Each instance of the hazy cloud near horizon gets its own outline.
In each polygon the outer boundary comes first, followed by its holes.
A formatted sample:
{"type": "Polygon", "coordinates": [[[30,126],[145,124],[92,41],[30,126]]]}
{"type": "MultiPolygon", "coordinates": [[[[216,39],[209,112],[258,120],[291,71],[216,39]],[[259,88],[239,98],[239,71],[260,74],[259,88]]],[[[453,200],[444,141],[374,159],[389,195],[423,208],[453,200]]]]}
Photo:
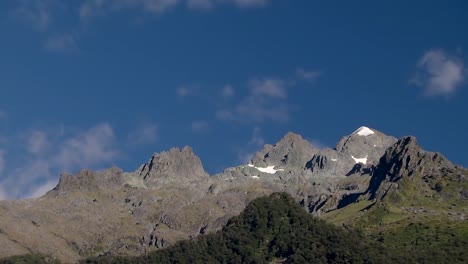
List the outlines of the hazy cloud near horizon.
{"type": "Polygon", "coordinates": [[[13,199],[35,197],[43,195],[46,191],[50,190],[57,184],[60,173],[65,172],[73,173],[77,170],[84,168],[106,167],[120,156],[120,151],[116,147],[115,137],[113,129],[108,123],[102,123],[83,131],[77,131],[69,133],[65,133],[60,129],[51,129],[47,131],[35,130],[30,132],[25,136],[10,138],[8,142],[4,147],[8,149],[19,145],[24,147],[15,149],[14,150],[13,162],[5,163],[4,159],[7,155],[6,151],[0,151],[0,168],[4,170],[2,174],[0,170],[0,193],[5,198],[13,199]]]}

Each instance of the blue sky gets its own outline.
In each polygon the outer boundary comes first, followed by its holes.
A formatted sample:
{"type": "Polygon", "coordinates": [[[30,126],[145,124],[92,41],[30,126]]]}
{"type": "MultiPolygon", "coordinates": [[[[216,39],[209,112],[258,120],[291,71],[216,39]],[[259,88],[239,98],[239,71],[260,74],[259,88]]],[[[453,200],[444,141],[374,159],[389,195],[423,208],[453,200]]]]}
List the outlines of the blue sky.
{"type": "Polygon", "coordinates": [[[455,163],[468,167],[467,102],[468,3],[464,1],[358,1],[262,0],[99,0],[78,1],[39,0],[9,0],[0,2],[0,199],[15,199],[41,195],[57,183],[60,171],[75,172],[81,168],[102,169],[115,165],[132,172],[153,154],[177,146],[191,145],[201,158],[206,170],[211,173],[242,163],[265,143],[275,143],[288,131],[298,132],[319,147],[333,147],[339,139],[363,124],[393,136],[415,135],[425,149],[442,153],[455,163]]]}

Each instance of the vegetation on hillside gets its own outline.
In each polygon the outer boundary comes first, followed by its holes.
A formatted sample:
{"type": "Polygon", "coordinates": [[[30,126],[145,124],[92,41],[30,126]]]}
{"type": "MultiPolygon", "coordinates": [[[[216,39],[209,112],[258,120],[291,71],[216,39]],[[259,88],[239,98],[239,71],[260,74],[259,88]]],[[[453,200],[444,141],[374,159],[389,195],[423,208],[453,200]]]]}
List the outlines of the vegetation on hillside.
{"type": "Polygon", "coordinates": [[[169,248],[151,253],[147,256],[133,258],[119,257],[100,257],[86,260],[82,263],[395,263],[403,258],[395,257],[386,250],[381,243],[373,242],[360,233],[345,230],[318,219],[314,219],[288,195],[283,193],[277,193],[267,197],[259,198],[251,202],[241,215],[231,219],[223,230],[215,234],[203,236],[191,241],[182,241],[169,248]]]}
{"type": "Polygon", "coordinates": [[[0,259],[0,264],[60,264],[60,261],[59,261],[52,257],[39,254],[26,254],[28,255],[12,256],[14,257],[4,258],[0,259]]]}
{"type": "MultiPolygon", "coordinates": [[[[467,263],[468,257],[465,252],[468,247],[468,224],[464,222],[451,222],[434,219],[428,220],[407,218],[384,203],[370,207],[368,202],[353,204],[346,210],[334,212],[331,216],[341,221],[352,215],[358,215],[354,220],[355,226],[343,228],[312,217],[288,195],[284,193],[276,193],[268,197],[259,198],[251,202],[240,216],[232,218],[222,230],[214,234],[205,235],[189,241],[181,241],[168,248],[152,252],[146,256],[134,257],[103,256],[84,260],[80,263],[256,263],[467,263]],[[361,207],[367,208],[364,212],[361,207]]],[[[0,263],[50,263],[35,254],[29,259],[25,256],[8,259],[0,263]]]]}

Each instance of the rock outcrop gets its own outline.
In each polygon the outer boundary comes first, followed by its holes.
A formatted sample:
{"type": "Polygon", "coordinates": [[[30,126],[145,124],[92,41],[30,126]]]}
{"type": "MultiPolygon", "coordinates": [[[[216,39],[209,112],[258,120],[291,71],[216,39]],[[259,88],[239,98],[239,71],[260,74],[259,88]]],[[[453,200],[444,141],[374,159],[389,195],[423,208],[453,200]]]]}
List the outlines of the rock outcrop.
{"type": "Polygon", "coordinates": [[[158,153],[152,156],[149,162],[141,166],[134,174],[137,178],[142,179],[146,187],[153,188],[160,188],[160,187],[170,183],[183,185],[188,183],[192,184],[196,184],[202,181],[209,180],[209,175],[205,171],[199,158],[194,153],[191,147],[184,147],[183,149],[173,148],[167,152],[158,153]]]}
{"type": "Polygon", "coordinates": [[[304,167],[306,163],[312,156],[318,152],[310,143],[297,134],[289,132],[277,143],[274,145],[267,144],[261,151],[256,153],[251,160],[251,164],[260,167],[275,166],[299,168],[304,167]]]}

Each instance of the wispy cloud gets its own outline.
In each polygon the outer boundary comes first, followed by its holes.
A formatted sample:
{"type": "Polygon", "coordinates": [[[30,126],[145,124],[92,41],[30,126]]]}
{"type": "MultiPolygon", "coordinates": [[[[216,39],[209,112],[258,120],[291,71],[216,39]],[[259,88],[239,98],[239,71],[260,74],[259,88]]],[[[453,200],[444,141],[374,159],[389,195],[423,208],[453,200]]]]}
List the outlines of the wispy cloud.
{"type": "Polygon", "coordinates": [[[329,146],[322,141],[318,139],[316,139],[306,138],[307,141],[310,142],[312,146],[316,148],[321,150],[322,149],[328,148],[329,146]]]}
{"type": "Polygon", "coordinates": [[[98,164],[102,162],[110,162],[120,154],[114,149],[115,138],[112,127],[107,123],[103,123],[94,127],[67,140],[60,146],[58,154],[54,160],[61,168],[70,169],[77,167],[87,167],[98,164]]]}
{"type": "Polygon", "coordinates": [[[262,131],[260,127],[257,126],[253,128],[252,132],[251,137],[246,147],[243,148],[238,150],[238,160],[243,164],[249,163],[255,153],[259,151],[264,145],[265,141],[262,135],[262,131]]]}
{"type": "Polygon", "coordinates": [[[270,0],[226,0],[221,0],[224,2],[231,2],[235,4],[237,6],[243,8],[262,7],[263,7],[267,6],[270,2],[270,0]]]}
{"type": "Polygon", "coordinates": [[[27,145],[27,149],[29,153],[36,154],[40,154],[42,153],[48,148],[49,144],[46,133],[42,131],[34,131],[29,136],[27,145]]]}
{"type": "Polygon", "coordinates": [[[5,168],[5,162],[6,164],[5,158],[6,152],[4,150],[0,149],[0,176],[1,176],[5,168]]]}
{"type": "Polygon", "coordinates": [[[79,7],[79,14],[81,18],[86,20],[94,16],[106,15],[110,13],[127,9],[141,10],[141,11],[153,14],[162,14],[175,8],[184,3],[188,9],[195,10],[210,10],[221,4],[230,4],[240,8],[258,8],[267,6],[270,2],[270,0],[189,0],[185,1],[179,0],[87,0],[79,7]]]}
{"type": "Polygon", "coordinates": [[[425,94],[429,96],[446,95],[452,95],[462,84],[466,75],[466,71],[462,59],[456,56],[451,55],[440,49],[434,49],[425,53],[419,61],[417,65],[418,67],[418,71],[410,81],[411,83],[424,88],[425,94]]]}
{"type": "Polygon", "coordinates": [[[261,131],[260,127],[254,127],[251,138],[249,142],[249,144],[254,146],[259,147],[263,146],[265,143],[265,141],[262,135],[262,131],[261,131]]]}
{"type": "Polygon", "coordinates": [[[58,179],[52,179],[37,187],[31,194],[27,195],[26,199],[27,198],[37,198],[42,196],[55,187],[58,183],[58,179]]]}
{"type": "Polygon", "coordinates": [[[47,51],[54,52],[70,52],[77,51],[78,49],[78,45],[77,43],[78,39],[77,34],[63,34],[61,35],[57,35],[47,38],[44,47],[47,51]]]}
{"type": "Polygon", "coordinates": [[[309,81],[313,81],[320,77],[322,74],[322,72],[320,71],[308,71],[302,68],[298,68],[296,72],[296,76],[297,75],[299,79],[301,79],[309,81]]]}
{"type": "Polygon", "coordinates": [[[191,125],[192,132],[197,133],[203,133],[209,130],[209,124],[207,121],[203,120],[196,120],[192,122],[191,125]]]}
{"type": "Polygon", "coordinates": [[[3,200],[9,199],[8,198],[6,193],[3,189],[2,186],[0,186],[0,201],[3,200]]]}
{"type": "Polygon", "coordinates": [[[0,120],[5,119],[8,117],[7,113],[4,111],[0,110],[0,120]]]}
{"type": "Polygon", "coordinates": [[[266,78],[264,79],[254,79],[249,82],[249,87],[250,85],[252,95],[255,96],[261,97],[282,98],[287,98],[286,86],[286,82],[279,79],[274,79],[266,78]]]}
{"type": "Polygon", "coordinates": [[[221,92],[221,96],[224,98],[229,98],[233,96],[234,96],[235,92],[235,91],[231,84],[230,86],[229,84],[227,85],[226,85],[222,88],[221,92]]]}
{"type": "Polygon", "coordinates": [[[214,8],[214,4],[212,0],[187,0],[187,6],[189,9],[202,10],[210,10],[214,8]]]}
{"type": "Polygon", "coordinates": [[[192,87],[184,86],[180,86],[176,88],[176,92],[177,96],[181,98],[189,96],[196,94],[195,93],[194,89],[192,87]]]}
{"type": "Polygon", "coordinates": [[[239,8],[258,8],[267,6],[271,1],[272,0],[187,0],[187,7],[191,9],[195,9],[210,10],[214,8],[216,6],[222,4],[230,4],[235,6],[239,8]]]}
{"type": "Polygon", "coordinates": [[[52,6],[56,4],[56,1],[52,0],[36,0],[34,1],[22,0],[17,2],[19,2],[19,6],[14,10],[11,13],[15,18],[20,20],[32,27],[34,30],[41,31],[46,31],[52,23],[52,6]]]}
{"type": "Polygon", "coordinates": [[[78,169],[83,168],[91,168],[97,166],[105,166],[120,157],[120,153],[116,148],[116,142],[114,133],[112,127],[107,123],[102,123],[83,131],[76,131],[70,134],[64,134],[62,129],[58,131],[45,132],[37,130],[32,131],[28,136],[22,136],[18,138],[19,140],[28,139],[21,143],[25,146],[26,153],[18,153],[16,163],[12,163],[4,164],[4,172],[0,180],[0,185],[6,193],[3,195],[14,199],[18,198],[33,197],[40,196],[53,187],[58,180],[58,175],[63,171],[73,172],[78,169]]]}
{"type": "Polygon", "coordinates": [[[289,107],[286,101],[287,95],[287,87],[290,85],[285,81],[279,79],[269,78],[262,79],[254,79],[248,82],[249,94],[230,109],[221,109],[217,111],[216,115],[219,120],[231,120],[251,122],[261,122],[265,121],[286,122],[289,118],[289,107]]]}
{"type": "Polygon", "coordinates": [[[133,145],[150,144],[156,142],[158,138],[158,132],[159,128],[158,124],[154,123],[144,123],[129,134],[128,138],[128,142],[133,145]]]}
{"type": "Polygon", "coordinates": [[[93,16],[104,15],[109,13],[126,9],[134,9],[141,10],[147,12],[156,14],[160,14],[165,12],[177,6],[181,1],[177,0],[87,0],[81,5],[79,10],[79,14],[82,19],[88,19],[93,16]]]}
{"type": "Polygon", "coordinates": [[[98,16],[103,17],[111,15],[118,12],[131,10],[137,13],[140,20],[141,16],[152,15],[160,16],[170,11],[183,6],[189,10],[213,10],[219,5],[233,6],[240,8],[259,8],[267,6],[272,0],[85,0],[77,2],[71,1],[47,0],[17,0],[17,6],[9,12],[11,17],[26,24],[35,30],[44,33],[46,37],[43,47],[48,51],[55,52],[63,52],[76,51],[78,48],[78,37],[86,30],[82,27],[85,23],[87,26],[98,16]],[[64,34],[51,36],[48,34],[59,27],[64,34]]]}

